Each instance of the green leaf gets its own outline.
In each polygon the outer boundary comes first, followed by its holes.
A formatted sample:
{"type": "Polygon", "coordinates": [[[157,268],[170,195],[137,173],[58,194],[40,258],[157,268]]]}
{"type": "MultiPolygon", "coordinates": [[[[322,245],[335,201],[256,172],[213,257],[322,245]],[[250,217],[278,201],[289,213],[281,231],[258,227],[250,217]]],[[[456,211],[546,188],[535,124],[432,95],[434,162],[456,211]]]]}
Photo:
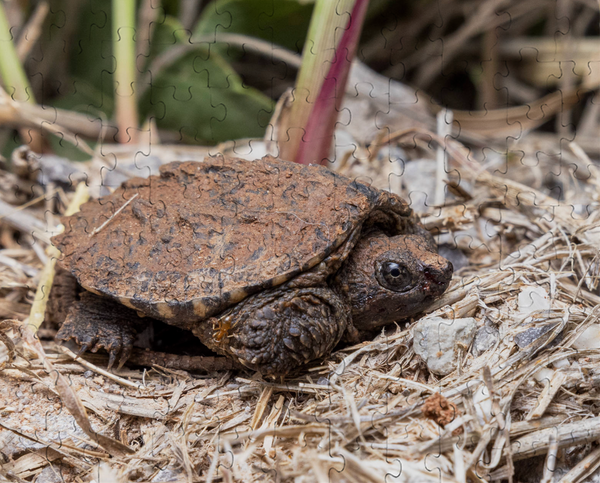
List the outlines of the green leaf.
{"type": "Polygon", "coordinates": [[[210,144],[243,137],[259,137],[263,135],[273,109],[273,101],[255,89],[243,85],[240,78],[227,63],[204,44],[179,59],[153,79],[152,86],[140,101],[140,109],[144,117],[154,115],[158,128],[179,132],[183,141],[210,144]]]}
{"type": "Polygon", "coordinates": [[[301,53],[308,29],[313,8],[313,4],[294,0],[217,0],[210,3],[203,11],[194,31],[194,35],[205,35],[219,32],[243,34],[259,38],[301,53]]]}
{"type": "MultiPolygon", "coordinates": [[[[112,52],[112,41],[110,16],[111,8],[111,0],[95,0],[91,2],[83,2],[77,25],[77,31],[73,38],[72,44],[69,49],[70,57],[69,67],[70,75],[81,83],[87,84],[86,88],[97,90],[112,98],[114,91],[113,79],[114,65],[114,60],[112,52]]],[[[66,93],[60,92],[64,95],[71,95],[66,93]]]]}
{"type": "Polygon", "coordinates": [[[190,39],[190,32],[184,28],[181,24],[174,16],[166,15],[160,23],[156,23],[150,49],[150,58],[153,58],[177,44],[188,43],[190,39]]]}
{"type": "MultiPolygon", "coordinates": [[[[237,138],[262,136],[271,116],[274,102],[255,89],[243,85],[240,78],[225,60],[206,44],[199,44],[197,48],[176,61],[173,65],[152,74],[152,86],[138,101],[141,122],[148,116],[154,116],[160,129],[179,132],[183,142],[211,144],[237,138]]],[[[86,113],[92,116],[104,115],[110,120],[114,110],[113,59],[111,44],[110,0],[98,0],[93,2],[86,2],[82,8],[77,32],[70,50],[70,67],[71,81],[61,87],[61,97],[50,102],[54,106],[86,113]]],[[[189,44],[189,34],[174,17],[167,15],[156,25],[148,65],[158,55],[183,44],[189,44]]],[[[71,147],[62,148],[59,143],[51,142],[59,154],[71,147]]],[[[142,59],[138,59],[138,67],[142,70],[142,59]]]]}

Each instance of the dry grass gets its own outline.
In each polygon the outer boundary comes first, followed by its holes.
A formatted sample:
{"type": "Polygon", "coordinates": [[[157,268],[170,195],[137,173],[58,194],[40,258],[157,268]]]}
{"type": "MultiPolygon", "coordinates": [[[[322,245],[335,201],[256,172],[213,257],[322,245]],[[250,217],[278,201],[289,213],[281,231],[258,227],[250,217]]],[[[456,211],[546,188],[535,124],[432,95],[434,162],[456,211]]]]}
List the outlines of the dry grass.
{"type": "MultiPolygon", "coordinates": [[[[421,110],[432,102],[412,92],[404,103],[398,91],[378,105],[357,97],[349,130],[359,145],[372,134],[369,122],[383,133],[368,148],[360,146],[339,157],[337,170],[415,200],[415,192],[426,190],[429,204],[421,220],[444,243],[467,255],[468,264],[455,273],[452,286],[431,311],[444,318],[475,317],[479,325],[498,330],[498,343],[477,357],[470,347],[457,348],[458,369],[443,378],[431,373],[413,350],[411,327],[393,327],[355,347],[346,347],[284,381],[265,381],[253,373],[234,370],[201,374],[159,365],[106,372],[107,356],[88,353],[83,360],[53,342],[54,330],[41,324],[56,254],[48,243],[58,224],[57,214],[76,207],[84,193],[55,184],[40,185],[27,157],[14,157],[11,172],[0,162],[0,481],[75,482],[175,481],[414,482],[545,481],[582,482],[600,466],[600,297],[598,283],[600,240],[600,174],[598,170],[598,141],[598,102],[597,37],[583,37],[597,19],[596,2],[441,1],[438,9],[423,1],[415,15],[397,25],[394,17],[361,51],[370,64],[389,63],[383,83],[408,75],[422,90],[438,81],[442,63],[481,65],[481,80],[475,86],[480,112],[454,111],[454,130],[440,129],[437,135],[419,127],[388,134],[381,125],[434,127],[435,122],[421,110]],[[520,310],[519,296],[533,288],[546,294],[548,309],[526,314],[520,310]],[[425,173],[411,180],[407,171],[421,159],[434,160],[431,187],[425,173]],[[439,399],[454,417],[442,428],[430,406],[439,399]],[[575,145],[571,110],[575,102],[584,102],[575,145]],[[556,115],[556,134],[527,133],[556,115]],[[527,37],[544,18],[548,43],[527,37]],[[421,47],[397,49],[405,40],[441,39],[421,47]],[[596,89],[595,97],[586,98],[579,88],[596,89]],[[448,138],[447,134],[458,135],[470,148],[448,138]],[[486,38],[476,50],[473,41],[481,34],[486,38]],[[405,163],[390,162],[401,153],[405,163]],[[502,95],[510,91],[510,108],[502,95]],[[576,59],[576,69],[563,59],[576,59]]],[[[74,112],[49,110],[13,100],[0,89],[0,122],[55,134],[91,154],[91,148],[80,139],[105,139],[98,123],[74,112]]],[[[103,145],[105,156],[84,167],[96,197],[100,172],[130,176],[136,149],[103,145]]],[[[149,145],[139,149],[165,160],[202,158],[207,149],[149,145]]],[[[155,73],[169,60],[188,50],[170,50],[148,69],[155,73]]],[[[352,84],[377,87],[376,79],[357,72],[352,84]]],[[[260,52],[260,42],[238,37],[237,42],[260,52]]],[[[281,50],[284,62],[297,66],[299,59],[281,50]]],[[[22,56],[31,51],[31,43],[18,46],[22,56]]],[[[239,141],[221,148],[240,151],[239,141]]],[[[223,41],[235,43],[236,36],[223,37],[223,41]]]]}
{"type": "MultiPolygon", "coordinates": [[[[116,375],[105,371],[107,356],[90,354],[80,361],[51,341],[52,331],[41,326],[41,343],[33,337],[33,325],[50,280],[46,267],[52,264],[52,253],[41,250],[48,235],[33,242],[30,233],[47,221],[46,210],[63,211],[74,192],[53,189],[52,195],[15,213],[7,212],[26,202],[28,190],[43,196],[45,188],[23,178],[0,171],[0,182],[24,187],[4,193],[0,225],[0,312],[2,337],[0,345],[0,480],[25,481],[51,481],[56,474],[68,481],[367,481],[464,482],[508,480],[523,459],[532,467],[541,456],[540,481],[556,459],[573,469],[560,481],[579,481],[600,465],[600,411],[598,390],[600,379],[600,340],[598,336],[598,256],[600,245],[600,176],[596,167],[575,143],[562,148],[546,138],[540,141],[532,134],[507,153],[479,156],[456,142],[446,143],[447,164],[445,205],[431,208],[421,217],[428,228],[439,232],[440,242],[453,243],[468,256],[468,265],[456,273],[451,287],[433,310],[447,319],[470,316],[500,332],[497,344],[477,358],[468,347],[459,352],[459,369],[443,378],[433,375],[413,351],[411,329],[389,328],[374,339],[341,350],[286,381],[266,381],[249,372],[229,371],[201,375],[157,366],[145,369],[125,368],[116,375]],[[427,397],[440,392],[456,409],[454,420],[443,428],[420,411],[427,397]],[[541,287],[547,293],[550,309],[526,315],[519,311],[518,297],[526,287],[541,287]],[[551,196],[548,172],[562,188],[561,198],[551,196]]],[[[396,167],[386,155],[389,144],[403,146],[409,159],[431,157],[443,139],[420,129],[393,134],[371,150],[357,150],[340,169],[352,176],[369,177],[382,188],[394,183],[396,167]]],[[[407,196],[411,186],[393,185],[407,196]]]]}

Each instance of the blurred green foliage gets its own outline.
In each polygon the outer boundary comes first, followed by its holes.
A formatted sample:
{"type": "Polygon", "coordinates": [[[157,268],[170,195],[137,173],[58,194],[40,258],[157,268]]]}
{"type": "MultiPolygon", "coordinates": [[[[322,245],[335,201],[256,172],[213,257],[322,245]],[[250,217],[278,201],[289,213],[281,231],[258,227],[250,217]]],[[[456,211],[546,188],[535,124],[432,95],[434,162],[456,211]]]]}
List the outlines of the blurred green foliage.
{"type": "Polygon", "coordinates": [[[101,112],[109,119],[112,115],[114,104],[114,88],[112,75],[114,71],[111,40],[110,0],[97,0],[84,4],[79,13],[78,26],[77,30],[74,34],[73,43],[77,47],[70,49],[68,63],[70,82],[61,88],[61,96],[52,100],[51,104],[57,107],[94,114],[101,112]]]}
{"type": "MultiPolygon", "coordinates": [[[[154,118],[159,129],[173,133],[170,139],[178,139],[187,143],[212,144],[235,138],[261,136],[272,113],[273,100],[252,87],[243,85],[240,78],[215,47],[204,42],[165,68],[150,74],[151,86],[136,85],[136,92],[145,92],[138,100],[141,125],[147,118],[154,118]]],[[[96,0],[85,4],[81,11],[73,41],[78,48],[72,49],[69,64],[70,84],[62,89],[61,96],[51,100],[50,105],[95,115],[101,113],[104,118],[111,118],[114,107],[114,87],[113,83],[114,61],[111,50],[111,0],[96,0]]],[[[155,25],[148,59],[138,58],[137,65],[141,79],[156,57],[178,46],[190,43],[190,35],[174,16],[167,14],[158,19],[155,25]]],[[[220,21],[217,5],[207,7],[197,23],[214,32],[220,21]]],[[[239,33],[245,33],[246,25],[235,23],[241,29],[239,33]]],[[[251,1],[256,7],[262,2],[251,1]]]]}
{"type": "Polygon", "coordinates": [[[312,2],[303,2],[296,0],[225,0],[213,2],[205,9],[194,30],[195,35],[213,34],[221,32],[226,33],[238,33],[262,39],[296,52],[301,53],[310,21],[313,6],[312,2]]]}
{"type": "MultiPolygon", "coordinates": [[[[212,44],[202,42],[177,59],[173,63],[158,71],[151,70],[150,75],[152,86],[146,90],[139,100],[140,112],[143,118],[154,117],[159,128],[177,133],[181,141],[188,143],[213,144],[236,138],[262,136],[271,115],[274,103],[271,99],[254,88],[244,85],[235,71],[212,44]]],[[[153,38],[149,62],[158,55],[168,55],[177,46],[191,46],[189,34],[174,17],[166,16],[163,23],[156,26],[153,38]]]]}
{"type": "MultiPolygon", "coordinates": [[[[242,48],[193,40],[201,35],[204,40],[217,32],[241,34],[262,39],[301,53],[313,6],[311,2],[292,0],[220,0],[211,2],[203,8],[191,32],[183,27],[178,18],[178,1],[165,2],[154,24],[148,58],[137,58],[138,80],[149,79],[152,85],[137,85],[140,125],[152,117],[169,140],[211,145],[231,139],[262,136],[272,113],[275,101],[255,88],[245,85],[230,63],[241,56],[242,48]],[[168,56],[171,50],[178,57],[158,71],[147,72],[155,59],[162,54],[168,56]],[[189,46],[186,52],[181,52],[180,46],[189,46]]],[[[76,26],[70,42],[68,65],[68,82],[61,86],[60,95],[49,99],[48,103],[53,106],[86,113],[90,116],[111,119],[114,108],[114,92],[113,77],[115,60],[111,50],[111,0],[94,0],[80,4],[76,26]]],[[[53,139],[52,144],[56,151],[73,156],[73,150],[58,139],[53,139]]]]}
{"type": "Polygon", "coordinates": [[[231,139],[262,136],[271,115],[273,102],[267,97],[255,89],[243,85],[240,78],[226,61],[206,47],[198,47],[197,50],[183,56],[175,63],[162,71],[153,81],[153,87],[140,99],[141,115],[146,116],[154,116],[160,128],[180,133],[182,142],[190,143],[212,144],[231,139]]]}
{"type": "MultiPolygon", "coordinates": [[[[254,54],[251,67],[246,67],[246,72],[239,72],[239,68],[247,59],[244,47],[225,42],[215,43],[214,38],[220,34],[238,34],[262,40],[298,53],[302,52],[314,4],[312,0],[216,0],[194,3],[198,7],[193,17],[188,19],[183,14],[183,0],[152,1],[154,12],[151,41],[148,51],[136,59],[137,83],[132,87],[136,90],[140,125],[153,118],[164,141],[212,145],[232,139],[262,136],[273,112],[276,97],[293,81],[295,70],[286,69],[284,87],[272,88],[273,79],[282,80],[267,52],[262,56],[254,54]]],[[[29,74],[42,71],[36,97],[41,104],[84,113],[93,119],[112,120],[115,107],[114,59],[112,51],[111,26],[111,0],[50,0],[51,7],[43,31],[38,64],[30,59],[28,67],[29,74]]],[[[87,156],[59,138],[48,136],[55,153],[81,160],[87,156]]],[[[370,10],[376,14],[388,0],[372,0],[370,10]]],[[[20,141],[15,137],[14,141],[5,139],[5,152],[20,141]]],[[[114,131],[109,131],[103,142],[115,142],[114,131]]],[[[137,15],[139,19],[146,2],[139,0],[137,15]]],[[[97,140],[86,140],[92,147],[97,140]]]]}

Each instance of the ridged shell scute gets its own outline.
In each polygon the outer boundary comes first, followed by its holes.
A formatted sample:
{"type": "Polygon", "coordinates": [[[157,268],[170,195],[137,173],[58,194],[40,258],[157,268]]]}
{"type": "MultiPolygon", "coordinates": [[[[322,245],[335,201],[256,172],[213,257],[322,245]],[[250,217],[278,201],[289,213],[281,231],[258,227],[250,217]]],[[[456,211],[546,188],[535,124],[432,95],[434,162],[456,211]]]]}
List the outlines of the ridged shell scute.
{"type": "Polygon", "coordinates": [[[110,195],[85,203],[77,214],[64,219],[65,231],[52,239],[62,253],[60,263],[74,274],[84,288],[113,298],[147,315],[166,320],[199,320],[220,312],[252,293],[280,284],[313,267],[342,244],[381,202],[382,196],[393,197],[394,211],[407,214],[411,211],[401,199],[349,179],[320,166],[306,166],[280,160],[269,156],[256,161],[219,156],[206,158],[205,162],[175,162],[162,166],[158,176],[130,179],[110,195]]]}

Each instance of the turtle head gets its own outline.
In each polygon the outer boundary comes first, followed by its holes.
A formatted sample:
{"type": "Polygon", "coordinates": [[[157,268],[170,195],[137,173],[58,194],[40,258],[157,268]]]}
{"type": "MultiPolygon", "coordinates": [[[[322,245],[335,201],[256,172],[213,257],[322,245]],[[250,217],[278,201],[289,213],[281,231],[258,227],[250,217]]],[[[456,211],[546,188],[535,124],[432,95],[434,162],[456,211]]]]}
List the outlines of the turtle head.
{"type": "Polygon", "coordinates": [[[401,235],[389,237],[380,232],[368,234],[360,239],[336,277],[337,289],[348,295],[352,308],[352,321],[358,330],[369,330],[396,321],[406,319],[421,312],[444,293],[452,279],[453,267],[449,261],[438,255],[433,241],[429,235],[401,235]]]}

